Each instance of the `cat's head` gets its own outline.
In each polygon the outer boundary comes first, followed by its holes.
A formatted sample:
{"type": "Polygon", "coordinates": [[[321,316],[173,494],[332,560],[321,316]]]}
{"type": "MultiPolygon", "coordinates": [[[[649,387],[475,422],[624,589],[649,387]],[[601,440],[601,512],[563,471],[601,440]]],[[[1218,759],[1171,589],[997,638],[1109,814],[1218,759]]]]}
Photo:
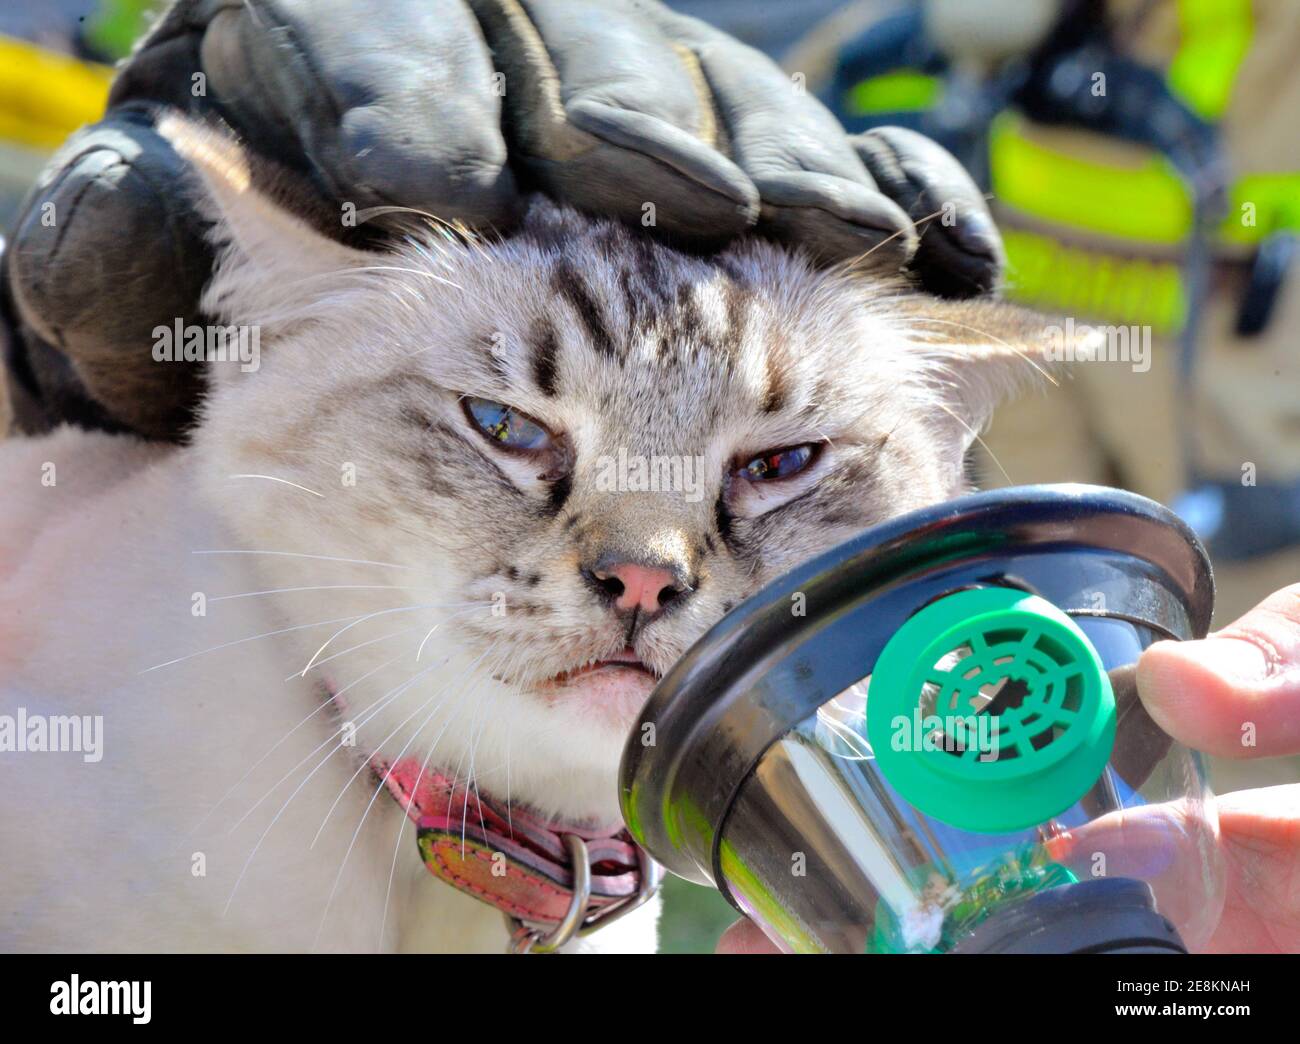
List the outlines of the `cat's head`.
{"type": "Polygon", "coordinates": [[[256,558],[267,588],[320,588],[277,595],[275,609],[292,626],[307,677],[327,678],[366,753],[429,758],[429,765],[560,814],[608,813],[615,808],[615,772],[625,733],[656,679],[721,616],[778,574],[875,523],[962,492],[965,451],[1003,393],[1039,376],[1043,320],[994,302],[943,303],[860,266],[820,270],[792,251],[754,238],[708,259],[683,255],[637,232],[537,200],[517,234],[481,243],[430,220],[383,253],[355,251],[317,232],[256,187],[241,153],[223,138],[171,121],[164,130],[202,172],[220,257],[204,306],[223,323],[257,329],[261,353],[257,369],[219,363],[195,445],[211,499],[246,547],[289,553],[256,558]]]}

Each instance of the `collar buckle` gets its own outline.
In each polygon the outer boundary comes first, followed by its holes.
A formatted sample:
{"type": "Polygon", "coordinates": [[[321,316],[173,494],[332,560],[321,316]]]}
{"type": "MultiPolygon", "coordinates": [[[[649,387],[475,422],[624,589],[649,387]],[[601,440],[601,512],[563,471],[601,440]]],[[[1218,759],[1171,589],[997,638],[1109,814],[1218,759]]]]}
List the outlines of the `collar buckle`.
{"type": "Polygon", "coordinates": [[[644,850],[637,846],[639,878],[637,892],[612,904],[591,908],[591,865],[586,841],[576,835],[566,834],[564,839],[573,869],[573,895],[565,915],[552,929],[544,930],[509,914],[504,914],[512,935],[507,948],[508,953],[554,953],[576,937],[585,937],[642,906],[657,892],[662,880],[662,869],[644,850]]]}

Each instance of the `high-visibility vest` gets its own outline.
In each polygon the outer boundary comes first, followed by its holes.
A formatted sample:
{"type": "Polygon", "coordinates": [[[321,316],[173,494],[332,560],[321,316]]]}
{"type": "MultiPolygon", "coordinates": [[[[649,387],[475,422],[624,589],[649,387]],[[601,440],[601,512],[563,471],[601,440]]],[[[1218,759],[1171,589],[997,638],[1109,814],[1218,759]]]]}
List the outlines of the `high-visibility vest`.
{"type": "MultiPolygon", "coordinates": [[[[1173,336],[1182,328],[1188,304],[1179,263],[1193,229],[1193,199],[1186,180],[1162,154],[1137,145],[1123,145],[1078,131],[1059,132],[1034,125],[1009,110],[995,117],[988,135],[989,186],[1008,252],[1008,295],[1042,309],[1086,315],[1100,321],[1150,325],[1157,335],[1173,336]]],[[[1204,120],[1215,122],[1227,113],[1239,71],[1256,37],[1251,0],[1177,0],[1179,42],[1164,71],[1169,89],[1204,120]]],[[[1263,239],[1278,231],[1300,231],[1300,171],[1282,170],[1240,172],[1229,186],[1226,212],[1214,235],[1214,254],[1229,258],[1246,258],[1263,239]]],[[[864,118],[929,109],[940,103],[946,84],[941,77],[905,68],[854,83],[838,101],[850,117],[864,118]]]]}

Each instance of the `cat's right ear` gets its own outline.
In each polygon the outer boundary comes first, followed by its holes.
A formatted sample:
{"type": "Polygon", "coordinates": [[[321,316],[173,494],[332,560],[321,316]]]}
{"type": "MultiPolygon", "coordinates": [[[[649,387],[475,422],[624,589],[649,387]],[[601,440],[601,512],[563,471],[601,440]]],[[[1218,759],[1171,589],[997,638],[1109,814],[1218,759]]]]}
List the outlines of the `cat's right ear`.
{"type": "Polygon", "coordinates": [[[997,406],[1026,388],[1058,384],[1064,375],[1059,359],[1092,358],[1106,346],[1101,328],[1060,322],[1027,309],[988,298],[953,300],[917,296],[901,302],[899,308],[909,329],[914,351],[924,360],[921,368],[934,405],[932,420],[941,437],[941,450],[958,474],[969,446],[989,423],[997,406]]]}
{"type": "Polygon", "coordinates": [[[311,319],[314,305],[336,291],[348,271],[374,263],[374,255],[348,247],[318,230],[325,220],[318,201],[293,176],[249,153],[230,134],[177,115],[167,113],[158,120],[157,130],[195,170],[198,211],[213,224],[209,236],[217,252],[213,275],[201,302],[207,312],[228,322],[274,327],[311,319]]]}

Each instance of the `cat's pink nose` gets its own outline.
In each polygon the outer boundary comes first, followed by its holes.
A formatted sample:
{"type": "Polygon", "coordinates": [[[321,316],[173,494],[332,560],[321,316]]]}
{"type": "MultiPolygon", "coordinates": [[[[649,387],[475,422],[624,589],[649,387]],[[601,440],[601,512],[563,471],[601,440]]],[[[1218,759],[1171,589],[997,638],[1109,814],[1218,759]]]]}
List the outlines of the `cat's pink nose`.
{"type": "Polygon", "coordinates": [[[626,612],[638,609],[647,614],[659,613],[663,606],[684,589],[669,570],[630,563],[617,563],[596,571],[594,575],[616,596],[614,604],[619,611],[626,612]],[[620,592],[615,585],[621,585],[620,592]]]}

